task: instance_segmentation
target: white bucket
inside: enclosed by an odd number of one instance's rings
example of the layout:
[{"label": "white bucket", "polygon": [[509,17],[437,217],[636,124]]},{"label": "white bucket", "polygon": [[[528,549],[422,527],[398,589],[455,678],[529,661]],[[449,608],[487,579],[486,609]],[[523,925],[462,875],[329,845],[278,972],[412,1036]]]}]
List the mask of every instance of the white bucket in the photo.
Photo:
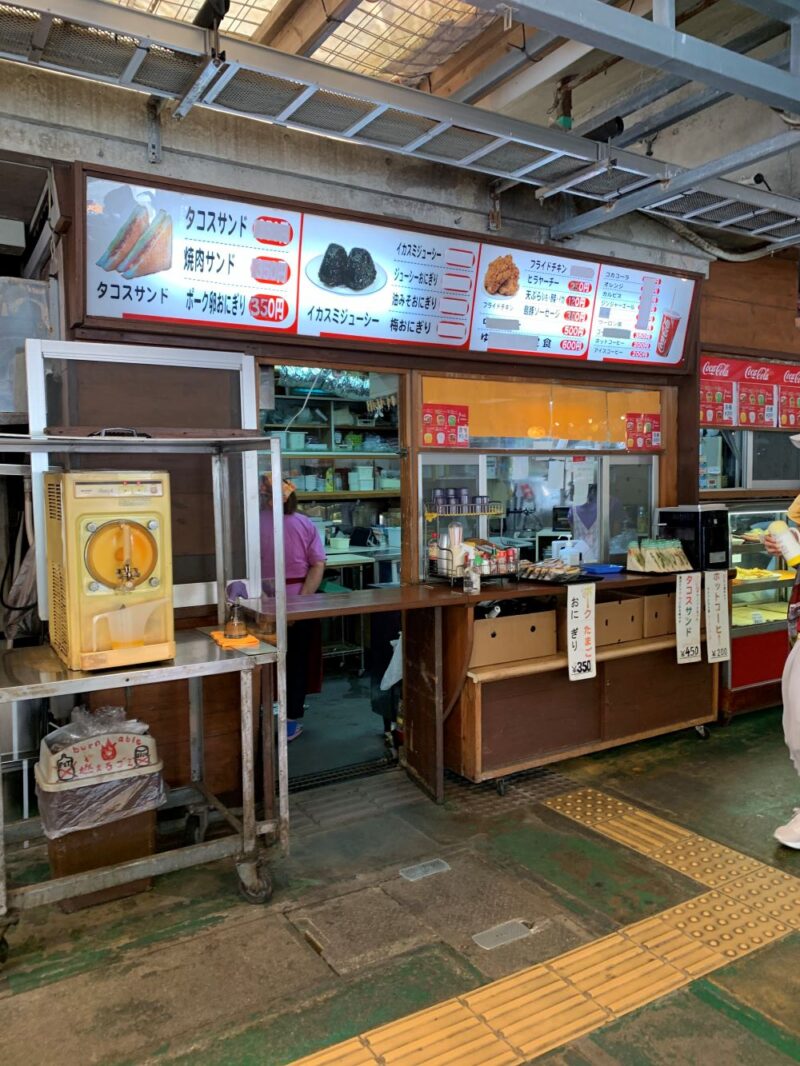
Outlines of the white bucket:
[{"label": "white bucket", "polygon": [[306,438],[306,432],[291,431],[286,434],[287,442],[287,449],[290,451],[301,451],[304,449]]},{"label": "white bucket", "polygon": [[402,531],[400,526],[390,526],[386,528],[387,532],[388,544],[389,548],[399,548],[401,545],[401,535]]}]

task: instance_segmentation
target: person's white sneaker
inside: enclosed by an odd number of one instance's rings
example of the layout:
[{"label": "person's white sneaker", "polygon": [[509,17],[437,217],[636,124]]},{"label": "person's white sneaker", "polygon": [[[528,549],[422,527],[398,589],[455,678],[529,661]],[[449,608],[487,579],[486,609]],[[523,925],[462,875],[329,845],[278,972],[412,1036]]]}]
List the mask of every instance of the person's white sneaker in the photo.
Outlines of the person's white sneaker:
[{"label": "person's white sneaker", "polygon": [[794,816],[789,822],[775,830],[773,837],[783,845],[793,849],[800,850],[800,808],[795,808]]}]

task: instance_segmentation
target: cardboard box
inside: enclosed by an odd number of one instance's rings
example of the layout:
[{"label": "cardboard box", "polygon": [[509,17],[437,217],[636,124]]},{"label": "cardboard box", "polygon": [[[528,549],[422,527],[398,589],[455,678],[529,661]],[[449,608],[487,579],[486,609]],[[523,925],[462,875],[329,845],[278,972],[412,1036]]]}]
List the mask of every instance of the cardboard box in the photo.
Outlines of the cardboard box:
[{"label": "cardboard box", "polygon": [[[643,635],[643,621],[644,611],[642,597],[620,595],[611,599],[596,603],[596,647],[600,647],[642,639]],[[568,645],[566,635],[566,608],[559,608],[558,646],[561,651],[566,651]]]},{"label": "cardboard box", "polygon": [[474,626],[473,646],[470,664],[471,668],[539,658],[556,654],[556,615],[554,610],[475,621]]},{"label": "cardboard box", "polygon": [[643,634],[644,638],[650,638],[670,635],[676,633],[675,616],[675,593],[667,593],[644,597]]}]

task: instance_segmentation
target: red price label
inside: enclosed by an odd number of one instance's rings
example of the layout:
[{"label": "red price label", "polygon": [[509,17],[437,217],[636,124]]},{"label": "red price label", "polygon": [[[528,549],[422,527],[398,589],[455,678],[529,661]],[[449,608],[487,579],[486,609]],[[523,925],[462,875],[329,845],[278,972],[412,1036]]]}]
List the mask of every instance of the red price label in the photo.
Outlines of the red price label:
[{"label": "red price label", "polygon": [[586,313],[575,311],[566,311],[564,317],[567,321],[578,322],[584,322],[588,317]]},{"label": "red price label", "polygon": [[588,307],[590,302],[588,298],[570,295],[566,299],[566,305],[570,307],[576,307],[583,308]]},{"label": "red price label", "polygon": [[568,283],[568,287],[571,292],[588,293],[592,292],[592,285],[590,282],[573,280]]},{"label": "red price label", "polygon": [[582,351],[583,347],[583,343],[576,340],[563,340],[560,344],[560,348],[564,351],[571,351],[575,352]]},{"label": "red price label", "polygon": [[288,303],[283,296],[255,295],[250,298],[248,308],[251,316],[259,321],[277,323],[284,321],[289,313]]},{"label": "red price label", "polygon": [[572,325],[567,325],[562,328],[562,333],[566,336],[579,337],[585,335],[586,330],[580,326]]}]

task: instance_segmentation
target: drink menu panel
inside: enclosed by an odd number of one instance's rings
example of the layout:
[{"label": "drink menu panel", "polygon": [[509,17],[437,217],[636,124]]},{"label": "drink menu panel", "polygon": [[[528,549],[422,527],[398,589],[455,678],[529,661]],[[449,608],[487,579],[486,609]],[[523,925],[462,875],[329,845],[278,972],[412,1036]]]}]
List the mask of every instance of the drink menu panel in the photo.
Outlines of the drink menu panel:
[{"label": "drink menu panel", "polygon": [[597,361],[674,365],[682,361],[694,284],[688,280],[605,263],[600,267],[598,290],[588,358]]},{"label": "drink menu panel", "polygon": [[301,259],[299,332],[307,336],[341,338],[464,348],[468,343],[479,251],[479,244],[458,238],[409,233],[381,226],[305,215]]},{"label": "drink menu panel", "polygon": [[86,177],[86,312],[91,316],[294,334],[310,337],[503,353],[520,356],[664,366],[682,361],[694,282],[669,275],[462,239],[458,233],[442,236],[213,197],[102,178]]},{"label": "drink menu panel", "polygon": [[599,264],[483,244],[471,343],[472,350],[567,358],[585,359],[589,353],[590,334],[598,286]]}]

